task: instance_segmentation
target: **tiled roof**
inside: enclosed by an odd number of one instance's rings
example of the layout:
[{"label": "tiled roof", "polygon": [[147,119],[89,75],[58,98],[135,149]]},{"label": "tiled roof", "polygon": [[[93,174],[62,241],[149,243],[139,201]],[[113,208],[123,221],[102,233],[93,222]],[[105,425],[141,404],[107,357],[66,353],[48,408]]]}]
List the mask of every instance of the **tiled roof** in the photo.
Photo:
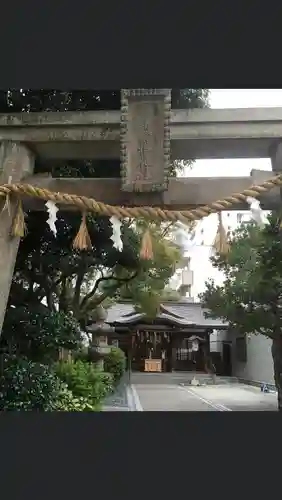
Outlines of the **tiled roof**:
[{"label": "tiled roof", "polygon": [[[167,302],[162,304],[159,319],[169,319],[177,324],[186,325],[210,326],[216,328],[228,327],[228,324],[219,319],[214,319],[206,318],[204,314],[207,310],[201,307],[201,303],[190,303],[182,301],[178,302]],[[116,303],[107,310],[108,315],[105,323],[111,324],[115,323],[128,324],[137,319],[141,320],[144,315],[136,313],[132,304],[128,302],[123,303]]]},{"label": "tiled roof", "polygon": [[107,309],[107,315],[106,322],[110,324],[111,323],[113,323],[117,321],[123,316],[134,313],[135,312],[133,306],[129,302],[127,303],[117,303],[111,306]]}]

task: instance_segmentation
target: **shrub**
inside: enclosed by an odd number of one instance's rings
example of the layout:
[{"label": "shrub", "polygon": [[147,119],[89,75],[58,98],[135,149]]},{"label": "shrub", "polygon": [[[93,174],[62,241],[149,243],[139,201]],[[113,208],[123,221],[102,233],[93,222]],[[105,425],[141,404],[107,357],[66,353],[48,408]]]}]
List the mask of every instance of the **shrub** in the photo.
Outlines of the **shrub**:
[{"label": "shrub", "polygon": [[109,353],[104,356],[104,370],[112,374],[115,384],[120,380],[124,373],[126,368],[126,360],[124,352],[119,348],[115,347],[112,347]]},{"label": "shrub", "polygon": [[85,346],[81,346],[79,349],[73,352],[73,360],[75,361],[90,362],[89,352],[89,348]]},{"label": "shrub", "polygon": [[67,412],[80,411],[94,411],[98,409],[85,398],[81,397],[77,398],[73,394],[68,388],[65,384],[61,384],[61,388],[57,398],[52,407],[52,411],[63,411]]},{"label": "shrub", "polygon": [[68,350],[76,349],[80,346],[82,339],[81,331],[78,323],[72,316],[59,312],[51,312],[44,308],[22,306],[17,308],[9,308],[6,314],[1,341],[2,348],[8,347],[10,353],[12,350],[20,356],[27,357],[33,361],[38,362],[48,363],[56,360],[60,348],[64,348]]},{"label": "shrub", "polygon": [[97,405],[105,398],[107,394],[113,390],[113,375],[102,372],[98,372],[94,365],[91,363],[80,361],[74,362],[59,362],[54,365],[56,375],[60,378],[60,380],[66,384],[75,397],[84,398],[92,404]]},{"label": "shrub", "polygon": [[15,356],[11,356],[5,355],[3,359],[2,373],[0,377],[0,411],[47,411],[51,409],[60,392],[60,380],[49,370],[47,366],[38,363],[34,363],[24,358],[19,359]]}]

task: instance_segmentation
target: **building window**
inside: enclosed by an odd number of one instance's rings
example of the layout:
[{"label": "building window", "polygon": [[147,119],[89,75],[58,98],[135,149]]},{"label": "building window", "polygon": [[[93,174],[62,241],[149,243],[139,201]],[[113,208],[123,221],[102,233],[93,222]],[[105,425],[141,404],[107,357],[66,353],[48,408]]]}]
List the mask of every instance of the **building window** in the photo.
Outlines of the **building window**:
[{"label": "building window", "polygon": [[176,350],[176,359],[179,361],[187,361],[189,358],[188,339],[184,339],[181,341],[181,345]]},{"label": "building window", "polygon": [[184,338],[181,343],[181,346],[176,349],[176,360],[179,361],[187,361],[192,359],[192,353],[193,341],[187,338]]},{"label": "building window", "polygon": [[186,348],[177,348],[176,353],[176,357],[177,361],[185,361],[189,360],[189,350]]}]

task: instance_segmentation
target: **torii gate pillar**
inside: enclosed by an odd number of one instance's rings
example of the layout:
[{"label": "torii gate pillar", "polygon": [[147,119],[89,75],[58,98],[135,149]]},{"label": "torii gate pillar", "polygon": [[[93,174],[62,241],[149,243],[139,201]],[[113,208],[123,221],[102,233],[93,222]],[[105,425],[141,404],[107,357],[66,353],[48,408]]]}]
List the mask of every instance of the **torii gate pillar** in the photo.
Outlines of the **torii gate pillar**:
[{"label": "torii gate pillar", "polygon": [[[12,222],[15,211],[15,204],[11,202],[11,214],[6,210],[2,211],[5,203],[5,199],[1,197],[0,202],[0,292],[0,335],[1,333],[4,319],[16,260],[20,239],[10,236]],[[16,183],[20,182],[25,177],[33,173],[34,165],[34,157],[24,144],[9,141],[5,141],[0,144],[0,184],[11,182]]]},{"label": "torii gate pillar", "polygon": [[278,173],[277,174],[282,172],[282,142],[278,142],[272,147],[269,153],[270,153],[270,156],[272,165],[272,169],[274,173]]},{"label": "torii gate pillar", "polygon": [[[282,172],[282,142],[278,142],[272,147],[269,153],[270,155],[272,165],[272,169],[275,174],[281,174]],[[280,189],[280,197],[282,200],[282,186]]]}]

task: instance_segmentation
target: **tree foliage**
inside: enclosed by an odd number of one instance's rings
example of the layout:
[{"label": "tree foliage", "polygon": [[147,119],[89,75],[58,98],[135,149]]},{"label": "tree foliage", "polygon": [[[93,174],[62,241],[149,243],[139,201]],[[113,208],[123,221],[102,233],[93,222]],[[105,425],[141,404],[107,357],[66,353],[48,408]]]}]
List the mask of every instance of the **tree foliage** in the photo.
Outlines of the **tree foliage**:
[{"label": "tree foliage", "polygon": [[218,255],[212,258],[212,262],[215,267],[224,273],[225,277],[223,285],[216,285],[212,279],[206,283],[206,290],[201,298],[205,304],[211,311],[212,317],[221,317],[230,322],[231,326],[242,333],[259,333],[274,339],[277,333],[276,325],[278,320],[280,326],[280,316],[277,316],[277,305],[280,299],[282,288],[282,245],[278,219],[275,214],[269,217],[269,223],[262,230],[252,223],[244,224],[236,231],[230,246],[230,252],[224,256]]},{"label": "tree foliage", "polygon": [[2,351],[22,357],[26,357],[33,362],[38,362],[48,364],[57,360],[60,349],[73,350],[78,349],[82,343],[82,334],[78,322],[70,315],[65,314],[61,312],[51,312],[38,304],[22,305],[16,308],[12,307],[8,308],[4,322],[3,330],[0,341],[1,351]]},{"label": "tree foliage", "polygon": [[52,405],[56,402],[61,389],[60,380],[50,371],[48,367],[42,364],[35,363],[25,358],[19,358],[16,356],[5,356],[2,359],[2,366],[0,378],[1,387],[0,392],[0,411],[48,411],[52,409]]},{"label": "tree foliage", "polygon": [[113,376],[109,373],[98,372],[93,363],[88,363],[79,360],[73,363],[63,362],[59,362],[53,367],[56,375],[69,389],[76,398],[83,398],[91,405],[97,406],[113,388]]},{"label": "tree foliage", "polygon": [[72,250],[72,242],[80,222],[80,215],[68,214],[66,223],[65,214],[61,214],[57,223],[58,234],[55,239],[45,222],[47,216],[44,212],[30,213],[27,220],[29,232],[22,241],[13,279],[9,301],[9,307],[13,306],[12,318],[15,318],[15,308],[37,306],[44,300],[50,312],[60,311],[73,314],[84,328],[88,321],[93,321],[93,311],[108,298],[128,297],[138,302],[151,291],[158,297],[174,272],[179,253],[176,249],[170,246],[168,241],[160,238],[162,228],[152,224],[151,230],[154,241],[154,260],[144,262],[139,256],[140,243],[143,229],[132,227],[130,222],[123,222],[123,238],[124,248],[121,253],[114,248],[110,239],[111,229],[108,218],[97,218],[89,217],[88,228],[94,250],[81,252]]},{"label": "tree foliage", "polygon": [[[13,112],[31,112],[54,111],[77,111],[100,110],[120,110],[120,91],[116,89],[108,90],[103,90],[99,89],[93,90],[78,90],[68,91],[57,89],[42,89],[38,90],[28,89],[8,89],[10,90],[0,92],[0,108],[2,113]],[[197,108],[207,107],[209,103],[209,89],[172,89],[172,106],[174,109]]]},{"label": "tree foliage", "polygon": [[216,255],[212,260],[214,266],[224,273],[225,277],[222,285],[217,285],[212,280],[206,283],[206,289],[201,298],[205,306],[210,310],[209,317],[220,317],[228,321],[235,331],[245,334],[261,334],[272,339],[272,353],[274,364],[274,377],[278,392],[278,401],[279,409],[282,410],[282,248],[281,219],[275,212],[268,217],[268,223],[261,229],[251,223],[240,227],[236,232],[230,246],[230,252],[225,256]]},{"label": "tree foliage", "polygon": [[[163,290],[168,283],[176,268],[176,264],[180,261],[181,256],[180,251],[167,240],[164,236],[168,229],[167,225],[151,223],[149,226],[153,244],[154,259],[150,261],[144,261],[137,279],[131,281],[125,284],[120,293],[120,299],[132,299],[135,305],[137,311],[145,312],[149,317],[154,317],[157,313],[162,300]],[[140,221],[136,229],[144,230]]]},{"label": "tree foliage", "polygon": [[104,357],[104,368],[105,372],[112,374],[115,385],[120,381],[125,372],[126,368],[126,358],[124,352],[120,348],[116,347],[112,347],[108,353]]}]

